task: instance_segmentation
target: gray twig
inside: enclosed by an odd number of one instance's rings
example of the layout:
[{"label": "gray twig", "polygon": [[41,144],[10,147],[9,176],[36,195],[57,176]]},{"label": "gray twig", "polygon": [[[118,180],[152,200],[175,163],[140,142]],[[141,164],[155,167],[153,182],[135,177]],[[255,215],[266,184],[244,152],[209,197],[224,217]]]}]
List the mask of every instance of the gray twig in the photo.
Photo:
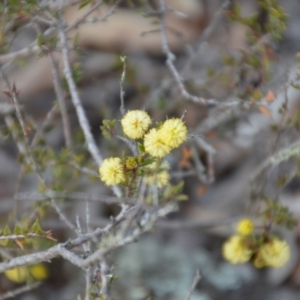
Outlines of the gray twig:
[{"label": "gray twig", "polygon": [[199,281],[200,281],[201,277],[199,269],[198,268],[194,277],[193,282],[190,288],[186,297],[185,296],[185,300],[190,300],[191,297],[195,288]]},{"label": "gray twig", "polygon": [[[61,45],[62,49],[62,53],[64,65],[64,72],[66,79],[70,92],[72,101],[76,111],[79,121],[79,122],[84,134],[88,149],[98,166],[102,163],[103,159],[100,153],[93,136],[91,132],[89,122],[87,118],[80,99],[72,74],[68,52],[68,47],[64,23],[59,24],[59,38]],[[121,197],[121,191],[119,187],[115,186],[114,185],[113,190],[116,196]]]},{"label": "gray twig", "polygon": [[12,298],[15,298],[16,296],[21,294],[32,290],[35,289],[41,285],[41,282],[36,282],[30,285],[26,285],[11,291],[9,291],[4,294],[0,296],[0,300],[4,300]]},{"label": "gray twig", "polygon": [[120,99],[121,103],[120,110],[122,115],[124,116],[126,111],[125,110],[124,98],[125,94],[123,87],[124,82],[126,74],[126,56],[120,58],[123,63],[123,70],[120,81]]},{"label": "gray twig", "polygon": [[50,50],[49,55],[53,77],[53,80],[55,92],[58,99],[61,115],[62,119],[63,129],[66,145],[69,148],[72,144],[71,131],[70,126],[69,115],[68,117],[67,107],[63,91],[62,85],[60,79],[60,75],[58,69],[58,61],[55,61],[54,57],[52,52]]},{"label": "gray twig", "polygon": [[[182,96],[186,99],[203,105],[215,105],[230,106],[234,106],[240,103],[239,101],[234,101],[226,103],[221,103],[213,99],[206,99],[191,94],[187,91],[180,74],[176,68],[174,63],[175,55],[171,52],[167,36],[167,30],[165,20],[165,15],[161,13],[160,18],[160,27],[162,43],[162,48],[163,52],[166,56],[166,63],[172,75],[175,80],[180,91]],[[166,5],[165,0],[159,0],[160,11],[166,11]]]}]

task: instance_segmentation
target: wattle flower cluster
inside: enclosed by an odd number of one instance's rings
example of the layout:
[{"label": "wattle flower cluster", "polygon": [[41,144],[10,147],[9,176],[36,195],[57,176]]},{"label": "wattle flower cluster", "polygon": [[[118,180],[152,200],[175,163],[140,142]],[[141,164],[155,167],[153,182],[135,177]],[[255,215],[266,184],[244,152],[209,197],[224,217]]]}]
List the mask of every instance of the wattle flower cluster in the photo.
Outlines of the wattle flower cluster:
[{"label": "wattle flower cluster", "polygon": [[282,240],[275,236],[270,236],[266,237],[262,234],[254,234],[254,225],[252,221],[248,219],[241,220],[236,228],[238,233],[232,236],[223,244],[223,255],[226,260],[233,264],[245,263],[251,260],[253,261],[255,267],[259,268],[266,267],[270,267],[279,268],[286,264],[290,258],[290,248],[286,241]]},{"label": "wattle flower cluster", "polygon": [[109,158],[104,160],[99,168],[100,179],[107,185],[123,184],[126,180],[126,175],[133,171],[136,174],[139,169],[143,169],[143,182],[149,185],[154,185],[161,188],[167,185],[169,181],[168,165],[160,160],[168,154],[174,149],[180,146],[187,138],[187,127],[181,119],[177,118],[168,119],[156,128],[148,129],[152,122],[151,118],[145,111],[139,110],[131,110],[133,111],[128,111],[121,121],[122,128],[125,136],[131,139],[137,140],[143,145],[144,153],[140,158],[152,159],[153,163],[149,165],[143,166],[143,164],[139,165],[140,159],[133,157],[125,158],[125,162],[118,158]]},{"label": "wattle flower cluster", "polygon": [[182,120],[177,118],[173,118],[165,121],[160,128],[153,128],[145,135],[144,140],[145,151],[154,157],[161,158],[168,154],[174,149],[180,146],[187,138],[187,128]]}]

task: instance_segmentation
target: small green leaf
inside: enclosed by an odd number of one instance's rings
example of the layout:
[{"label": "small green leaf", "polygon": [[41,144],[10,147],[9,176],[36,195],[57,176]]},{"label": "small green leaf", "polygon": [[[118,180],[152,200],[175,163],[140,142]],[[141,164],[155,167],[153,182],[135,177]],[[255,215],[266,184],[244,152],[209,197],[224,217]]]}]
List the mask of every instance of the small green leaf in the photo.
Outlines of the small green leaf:
[{"label": "small green leaf", "polygon": [[188,200],[188,196],[183,194],[179,195],[175,197],[175,201],[187,201]]},{"label": "small green leaf", "polygon": [[90,0],[86,0],[84,1],[81,3],[80,3],[78,8],[81,9],[86,6],[92,1]]},{"label": "small green leaf", "polygon": [[6,236],[11,235],[11,231],[9,227],[7,226],[9,225],[6,225],[3,230],[3,235]]},{"label": "small green leaf", "polygon": [[37,44],[40,48],[45,42],[45,39],[43,35],[44,34],[39,33],[37,37]]},{"label": "small green leaf", "polygon": [[31,227],[30,231],[33,233],[39,234],[43,234],[44,232],[41,227],[38,220],[37,219]]},{"label": "small green leaf", "polygon": [[18,235],[19,234],[23,234],[24,232],[24,231],[19,225],[15,225],[13,232],[14,234]]}]

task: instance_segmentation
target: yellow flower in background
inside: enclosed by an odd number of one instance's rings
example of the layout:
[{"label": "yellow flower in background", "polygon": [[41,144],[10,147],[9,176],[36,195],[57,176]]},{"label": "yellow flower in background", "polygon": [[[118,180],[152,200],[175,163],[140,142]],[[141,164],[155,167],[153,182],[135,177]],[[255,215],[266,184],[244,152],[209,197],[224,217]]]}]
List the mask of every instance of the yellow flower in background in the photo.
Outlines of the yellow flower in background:
[{"label": "yellow flower in background", "polygon": [[224,258],[233,264],[244,263],[250,260],[251,256],[252,256],[252,252],[248,247],[245,242],[245,238],[239,235],[234,235],[228,240],[224,243],[222,251]]},{"label": "yellow flower in background", "polygon": [[137,168],[138,166],[138,162],[136,157],[127,157],[125,161],[125,164],[126,168],[131,169]]},{"label": "yellow flower in background", "polygon": [[262,268],[266,266],[266,264],[264,260],[262,259],[261,255],[259,255],[254,259],[254,263],[253,261],[255,267],[258,268]]},{"label": "yellow flower in background", "polygon": [[15,283],[20,284],[25,283],[29,278],[33,278],[40,281],[43,280],[47,279],[49,277],[49,273],[47,268],[46,267],[43,263],[38,263],[38,264],[27,267],[18,267],[4,272],[5,276],[11,281]]},{"label": "yellow flower in background", "polygon": [[164,136],[162,136],[161,131],[156,129],[152,129],[145,135],[144,139],[144,143],[145,151],[154,157],[161,158],[165,156],[171,151],[171,147],[167,145],[166,144],[164,140]]},{"label": "yellow flower in background", "polygon": [[44,280],[48,278],[49,277],[49,273],[47,268],[46,268],[45,264],[41,263],[38,263],[38,264],[30,266],[29,271],[33,278],[37,280]]},{"label": "yellow flower in background", "polygon": [[137,139],[142,138],[152,122],[149,116],[145,111],[139,110],[131,110],[133,111],[128,111],[124,117],[122,118],[121,122],[123,130],[126,136],[132,139]]},{"label": "yellow flower in background", "polygon": [[168,162],[164,161],[160,166],[157,162],[155,162],[146,167],[146,174],[144,178],[143,179],[146,184],[151,186],[155,185],[159,188],[161,188],[165,186],[169,183],[170,176],[167,170],[171,167],[170,166]]},{"label": "yellow flower in background", "polygon": [[175,148],[181,145],[187,138],[187,128],[183,121],[181,119],[177,118],[171,118],[173,119],[169,119],[164,122],[159,130],[160,130],[165,144],[172,148]]},{"label": "yellow flower in background", "polygon": [[111,157],[113,158],[108,158],[104,160],[99,168],[99,172],[101,180],[107,185],[114,185],[119,184],[125,180],[125,177],[122,164],[121,159],[116,157]]},{"label": "yellow flower in background", "polygon": [[265,263],[266,266],[268,266],[276,268],[282,267],[283,265],[287,263],[290,258],[290,248],[286,241],[276,238],[272,238],[272,240],[268,242],[261,246],[259,253],[261,257]]},{"label": "yellow flower in background", "polygon": [[18,268],[11,269],[4,272],[5,276],[11,281],[15,283],[20,284],[25,283],[28,277],[28,271],[26,267],[16,267]]},{"label": "yellow flower in background", "polygon": [[252,234],[254,230],[254,226],[253,222],[249,219],[243,219],[238,223],[237,228],[237,232],[242,235],[244,236],[248,236]]}]

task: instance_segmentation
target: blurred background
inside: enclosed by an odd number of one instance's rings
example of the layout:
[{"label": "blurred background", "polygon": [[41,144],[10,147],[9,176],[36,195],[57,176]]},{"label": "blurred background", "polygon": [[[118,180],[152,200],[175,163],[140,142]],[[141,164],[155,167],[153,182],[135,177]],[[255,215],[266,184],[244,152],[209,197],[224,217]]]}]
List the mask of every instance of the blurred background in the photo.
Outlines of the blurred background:
[{"label": "blurred background", "polygon": [[[288,300],[299,299],[300,270],[298,226],[294,231],[275,230],[291,245],[291,262],[279,269],[256,269],[251,264],[231,265],[222,258],[222,245],[228,236],[232,234],[238,220],[246,216],[257,218],[255,211],[262,199],[279,200],[291,210],[296,218],[300,218],[300,205],[299,156],[292,156],[287,160],[274,166],[267,162],[269,157],[299,140],[300,119],[299,64],[296,53],[300,51],[300,4],[298,0],[278,1],[287,15],[286,26],[281,39],[274,38],[268,28],[262,29],[267,22],[258,0],[225,1],[169,1],[175,8],[174,18],[166,19],[167,27],[173,25],[176,43],[170,37],[170,45],[176,59],[175,64],[188,91],[204,99],[215,99],[221,103],[239,102],[232,105],[204,105],[185,99],[165,62],[165,56],[161,50],[159,32],[144,32],[135,22],[136,15],[150,22],[149,29],[158,28],[157,21],[150,13],[158,4],[121,1],[112,15],[103,22],[87,22],[85,29],[79,34],[77,54],[73,59],[73,70],[93,134],[104,158],[128,150],[119,140],[104,140],[100,130],[103,119],[120,119],[120,81],[124,66],[119,56],[126,56],[126,76],[123,85],[126,109],[145,109],[154,120],[163,121],[167,117],[180,117],[186,109],[185,120],[191,135],[200,135],[200,139],[191,138],[179,149],[167,157],[170,164],[173,183],[183,179],[185,183],[184,192],[189,197],[188,201],[180,203],[180,210],[165,220],[160,220],[154,230],[136,242],[109,255],[113,275],[118,277],[112,284],[111,289],[114,299],[145,299],[174,300],[185,299],[198,269],[201,277],[191,298],[195,300],[241,299]],[[59,202],[64,213],[75,222],[76,215],[84,225],[86,201],[90,204],[92,229],[104,225],[120,208],[110,199],[113,195],[99,180],[95,164],[89,159],[75,111],[66,90],[67,109],[73,140],[72,152],[76,154],[79,169],[68,164],[70,155],[66,150],[61,117],[55,106],[57,102],[49,69],[43,65],[46,59],[41,56],[29,58],[20,58],[11,63],[2,63],[3,74],[18,87],[22,111],[34,134],[42,127],[43,142],[36,146],[43,171],[52,188],[65,194]],[[46,205],[35,175],[21,167],[22,160],[16,144],[7,132],[4,108],[1,106],[0,167],[0,204],[1,228],[8,224],[12,227],[24,220],[33,222],[38,218],[43,229],[52,231],[52,236],[60,242],[74,237],[51,207]],[[48,278],[37,288],[13,298],[22,300],[47,299],[81,299],[85,281],[82,271],[62,259],[57,258],[45,265],[49,272]],[[26,47],[36,39],[36,27],[20,14],[21,20],[5,53],[10,53]],[[0,295],[19,286],[0,274]],[[156,34],[149,43],[133,39],[134,27],[139,37]],[[262,30],[252,30],[254,25],[247,18],[257,14],[256,23]],[[185,11],[191,21],[182,21],[176,9]],[[85,166],[95,172],[87,175],[79,171]],[[72,10],[74,6],[65,15],[66,20],[73,20]],[[42,249],[48,245],[41,241],[34,250]],[[22,249],[13,249],[13,256],[24,253]],[[10,103],[3,93],[0,104]],[[237,4],[244,19],[237,18]],[[1,90],[7,90],[2,75]],[[48,25],[41,22],[40,29],[44,30]],[[276,12],[272,23],[276,24]],[[55,1],[47,4],[58,5]]]}]

